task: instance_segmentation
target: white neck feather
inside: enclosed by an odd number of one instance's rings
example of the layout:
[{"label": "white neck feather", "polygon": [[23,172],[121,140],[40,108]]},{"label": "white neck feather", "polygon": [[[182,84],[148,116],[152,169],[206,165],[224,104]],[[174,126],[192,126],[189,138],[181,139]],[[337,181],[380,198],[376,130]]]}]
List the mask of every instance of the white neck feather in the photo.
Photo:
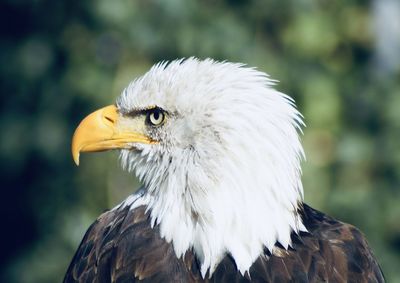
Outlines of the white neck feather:
[{"label": "white neck feather", "polygon": [[[230,88],[224,93],[219,92],[214,99],[216,103],[228,103],[229,107],[218,112],[213,110],[211,117],[203,116],[202,125],[208,125],[205,117],[209,117],[211,128],[198,133],[190,141],[190,146],[175,148],[162,155],[155,154],[154,145],[137,145],[139,151],[122,150],[121,157],[123,165],[130,170],[134,170],[147,189],[139,201],[132,203],[133,197],[124,203],[133,207],[143,204],[147,205],[151,214],[152,224],[160,226],[161,236],[173,244],[177,257],[183,256],[187,250],[193,249],[201,264],[201,271],[204,278],[208,270],[210,276],[222,258],[228,253],[232,256],[240,272],[244,274],[260,255],[265,247],[271,251],[278,241],[285,248],[291,245],[290,235],[306,229],[297,213],[298,205],[302,202],[303,194],[300,164],[303,154],[297,131],[302,124],[301,118],[289,98],[271,88],[271,82],[261,73],[254,70],[235,66],[242,70],[246,70],[247,80]],[[198,121],[192,121],[184,125],[185,130],[194,132],[198,127]],[[158,152],[164,151],[161,144]],[[218,97],[223,97],[224,101],[219,101]]]}]

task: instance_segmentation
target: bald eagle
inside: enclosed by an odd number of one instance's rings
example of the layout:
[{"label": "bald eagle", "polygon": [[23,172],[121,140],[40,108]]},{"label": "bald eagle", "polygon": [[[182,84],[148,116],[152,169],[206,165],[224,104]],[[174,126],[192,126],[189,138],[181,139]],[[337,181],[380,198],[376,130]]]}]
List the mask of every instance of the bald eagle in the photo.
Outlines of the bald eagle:
[{"label": "bald eagle", "polygon": [[102,214],[88,229],[66,273],[64,282],[384,282],[383,274],[364,236],[353,226],[334,219],[304,204],[300,164],[304,156],[299,136],[304,123],[291,98],[273,88],[275,83],[267,74],[241,64],[189,58],[155,65],[146,74],[130,83],[114,104],[101,109],[87,116],[76,129],[72,143],[73,160],[79,165],[79,153],[119,149],[122,166],[136,174],[143,184],[141,189],[114,208]]}]

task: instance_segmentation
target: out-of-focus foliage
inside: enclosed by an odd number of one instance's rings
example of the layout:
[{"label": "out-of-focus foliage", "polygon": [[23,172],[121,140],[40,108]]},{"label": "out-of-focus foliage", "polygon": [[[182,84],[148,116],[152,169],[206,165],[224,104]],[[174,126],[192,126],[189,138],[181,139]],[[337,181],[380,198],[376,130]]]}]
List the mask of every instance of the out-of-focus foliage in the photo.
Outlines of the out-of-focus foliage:
[{"label": "out-of-focus foliage", "polygon": [[143,73],[155,62],[190,56],[242,62],[255,66],[280,80],[279,89],[295,98],[307,124],[303,138],[307,159],[304,165],[305,198],[308,203],[344,221],[352,223],[365,232],[389,282],[400,282],[400,19],[400,2],[393,0],[360,1],[296,0],[252,1],[248,0],[212,1],[174,0],[108,1],[3,0],[0,6],[1,141],[0,148],[2,194],[0,207],[2,243],[0,282],[60,282],[85,230],[104,209],[114,206],[138,186],[136,179],[119,169],[116,152],[83,156],[79,168],[75,167],[70,156],[69,145],[74,128],[83,117],[96,108],[111,103],[129,81]]}]

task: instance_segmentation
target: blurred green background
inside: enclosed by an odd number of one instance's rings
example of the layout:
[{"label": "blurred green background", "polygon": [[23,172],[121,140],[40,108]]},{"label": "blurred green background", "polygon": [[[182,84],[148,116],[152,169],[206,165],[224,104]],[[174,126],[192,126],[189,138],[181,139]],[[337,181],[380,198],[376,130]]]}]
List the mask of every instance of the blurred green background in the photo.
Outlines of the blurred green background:
[{"label": "blurred green background", "polygon": [[70,153],[70,141],[74,129],[83,117],[100,106],[111,104],[130,80],[143,73],[155,62],[190,56],[242,62],[256,67],[281,81],[277,88],[295,98],[307,124],[303,138],[307,159],[304,165],[304,182],[306,201],[316,208],[359,227],[366,235],[389,282],[400,282],[400,0],[361,0],[331,1],[327,0],[259,1],[242,0],[218,1],[171,0],[109,1],[2,0],[0,6],[1,141],[0,148],[2,194],[0,207],[2,244],[0,260],[0,282],[60,282],[85,231],[101,212],[116,205],[138,186],[136,179],[119,168],[116,152],[84,155],[79,168],[74,165]]}]

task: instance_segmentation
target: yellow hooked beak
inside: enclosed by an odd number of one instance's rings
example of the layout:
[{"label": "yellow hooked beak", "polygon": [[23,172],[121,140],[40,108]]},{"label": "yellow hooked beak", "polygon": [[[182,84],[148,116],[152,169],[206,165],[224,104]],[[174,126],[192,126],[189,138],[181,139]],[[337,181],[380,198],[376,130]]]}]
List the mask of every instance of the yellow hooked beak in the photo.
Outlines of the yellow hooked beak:
[{"label": "yellow hooked beak", "polygon": [[117,109],[114,105],[110,105],[96,111],[87,116],[79,125],[75,131],[72,141],[72,153],[73,159],[78,166],[79,163],[80,152],[95,152],[116,149],[131,148],[131,143],[142,143],[149,144],[156,143],[151,138],[140,132],[144,125],[135,125],[135,121],[137,124],[141,120],[132,120],[128,128],[125,123],[121,123],[121,120],[126,119],[119,114]]}]

